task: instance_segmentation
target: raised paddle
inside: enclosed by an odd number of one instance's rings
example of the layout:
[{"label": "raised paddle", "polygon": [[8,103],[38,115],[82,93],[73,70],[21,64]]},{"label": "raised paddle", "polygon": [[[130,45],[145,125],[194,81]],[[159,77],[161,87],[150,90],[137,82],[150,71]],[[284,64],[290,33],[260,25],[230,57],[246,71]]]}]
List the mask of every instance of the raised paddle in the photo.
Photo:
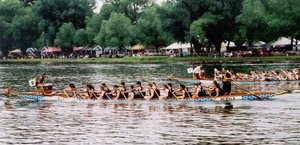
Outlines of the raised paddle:
[{"label": "raised paddle", "polygon": [[257,98],[257,99],[261,101],[262,100],[264,99],[262,98],[261,97],[246,89],[241,86],[236,84],[232,82],[232,84],[233,84],[244,91],[245,91],[250,94]]}]

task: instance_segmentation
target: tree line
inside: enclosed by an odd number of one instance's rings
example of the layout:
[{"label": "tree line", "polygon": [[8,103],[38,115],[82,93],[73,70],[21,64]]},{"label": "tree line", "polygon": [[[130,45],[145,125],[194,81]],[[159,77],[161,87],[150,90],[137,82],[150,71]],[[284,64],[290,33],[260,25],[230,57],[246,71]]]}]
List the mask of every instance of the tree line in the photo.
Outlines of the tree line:
[{"label": "tree line", "polygon": [[289,37],[293,39],[300,39],[300,0],[170,0],[160,5],[156,4],[153,0],[103,0],[104,3],[99,13],[93,11],[96,7],[96,0],[0,0],[0,49],[5,55],[14,48],[20,48],[24,54],[27,47],[36,47],[51,46],[56,45],[62,48],[66,53],[71,52],[73,46],[90,46],[99,45],[103,47],[117,47],[120,51],[125,49],[126,46],[131,46],[135,44],[142,44],[151,46],[157,49],[173,42],[188,42],[192,44],[196,52],[211,51],[220,52],[222,42],[227,41],[234,42],[239,49],[244,43],[248,43],[250,47],[254,41],[269,41],[278,39],[280,37]]}]

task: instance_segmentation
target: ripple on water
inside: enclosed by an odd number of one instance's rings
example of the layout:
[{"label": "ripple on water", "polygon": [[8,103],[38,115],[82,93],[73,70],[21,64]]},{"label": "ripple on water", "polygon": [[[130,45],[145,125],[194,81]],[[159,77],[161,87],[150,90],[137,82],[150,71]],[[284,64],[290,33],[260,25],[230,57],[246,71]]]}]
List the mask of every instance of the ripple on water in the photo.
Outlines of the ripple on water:
[{"label": "ripple on water", "polygon": [[[123,101],[94,104],[82,103],[66,103],[22,102],[14,101],[8,102],[0,101],[0,144],[123,144],[198,144],[203,143],[214,144],[297,144],[300,140],[300,108],[299,104],[300,100],[299,94],[280,95],[276,100],[264,101],[233,101],[234,108],[230,110],[225,110],[219,107],[224,107],[224,103],[210,102],[202,103],[189,101],[149,102],[144,101],[124,102]],[[80,87],[90,83],[97,87],[104,82],[110,86],[123,80],[129,84],[133,84],[140,79],[145,84],[150,81],[154,81],[160,84],[164,82],[167,74],[174,72],[180,76],[188,76],[185,69],[193,65],[187,63],[161,64],[81,64],[75,63],[61,64],[44,63],[27,65],[13,64],[3,64],[0,68],[1,72],[0,87],[11,86],[20,90],[31,90],[27,85],[27,80],[45,71],[49,72],[49,81],[54,82],[56,88],[66,87],[68,83],[74,83]],[[286,84],[262,85],[250,85],[245,87],[252,90],[271,90],[275,91],[292,88],[299,89],[299,83],[290,83]],[[246,64],[242,66],[231,64],[226,64],[227,67],[249,70],[255,68],[259,69],[279,67],[283,68],[296,66],[295,65],[277,64],[273,66],[265,65],[250,65]],[[205,72],[209,73],[215,67],[219,67],[214,64],[210,64]]]}]

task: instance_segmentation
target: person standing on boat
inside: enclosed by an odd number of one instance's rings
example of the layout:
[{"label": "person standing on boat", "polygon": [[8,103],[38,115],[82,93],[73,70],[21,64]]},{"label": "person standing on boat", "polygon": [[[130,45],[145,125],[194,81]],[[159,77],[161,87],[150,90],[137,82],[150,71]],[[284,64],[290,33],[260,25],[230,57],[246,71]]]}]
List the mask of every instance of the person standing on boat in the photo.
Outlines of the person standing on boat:
[{"label": "person standing on boat", "polygon": [[231,93],[231,81],[233,81],[232,77],[231,79],[231,74],[228,70],[227,72],[223,67],[222,73],[223,71],[222,81],[223,87],[223,91],[224,95],[230,95]]}]

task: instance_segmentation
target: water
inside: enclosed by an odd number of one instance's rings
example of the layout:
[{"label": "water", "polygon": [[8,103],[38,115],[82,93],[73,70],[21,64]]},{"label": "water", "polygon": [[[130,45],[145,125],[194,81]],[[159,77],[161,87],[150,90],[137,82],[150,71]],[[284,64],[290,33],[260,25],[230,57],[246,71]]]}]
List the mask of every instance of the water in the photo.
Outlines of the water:
[{"label": "water", "polygon": [[[101,103],[97,104],[55,102],[57,103],[13,101],[0,101],[0,144],[115,144],[191,144],[210,143],[215,144],[219,143],[238,144],[297,144],[300,140],[300,99],[299,94],[287,94],[270,101],[235,101],[231,102],[234,107],[230,109],[224,109],[225,104],[221,102],[212,102],[202,103],[190,101],[181,102],[177,101],[155,102],[137,101],[131,102],[125,101]],[[55,88],[64,88],[70,83],[75,83],[79,88],[89,83],[97,87],[103,82],[109,85],[118,84],[124,79],[129,85],[141,80],[145,84],[153,80],[159,84],[167,81],[165,76],[173,71],[179,76],[189,76],[186,72],[186,68],[194,65],[183,63],[161,64],[102,64],[68,63],[30,63],[26,64],[12,63],[0,64],[0,89],[9,86],[20,91],[32,90],[28,85],[28,79],[44,72],[49,72],[48,81],[55,83]],[[256,65],[250,64],[237,65],[233,64],[222,64],[237,70],[263,69],[296,67],[300,64],[277,64],[273,65],[261,64]],[[272,85],[248,86],[244,86],[252,89],[261,90],[277,91],[291,88],[300,90],[299,83],[291,83],[287,84]],[[220,67],[220,64],[208,64],[206,68],[208,73],[215,67]]]}]

